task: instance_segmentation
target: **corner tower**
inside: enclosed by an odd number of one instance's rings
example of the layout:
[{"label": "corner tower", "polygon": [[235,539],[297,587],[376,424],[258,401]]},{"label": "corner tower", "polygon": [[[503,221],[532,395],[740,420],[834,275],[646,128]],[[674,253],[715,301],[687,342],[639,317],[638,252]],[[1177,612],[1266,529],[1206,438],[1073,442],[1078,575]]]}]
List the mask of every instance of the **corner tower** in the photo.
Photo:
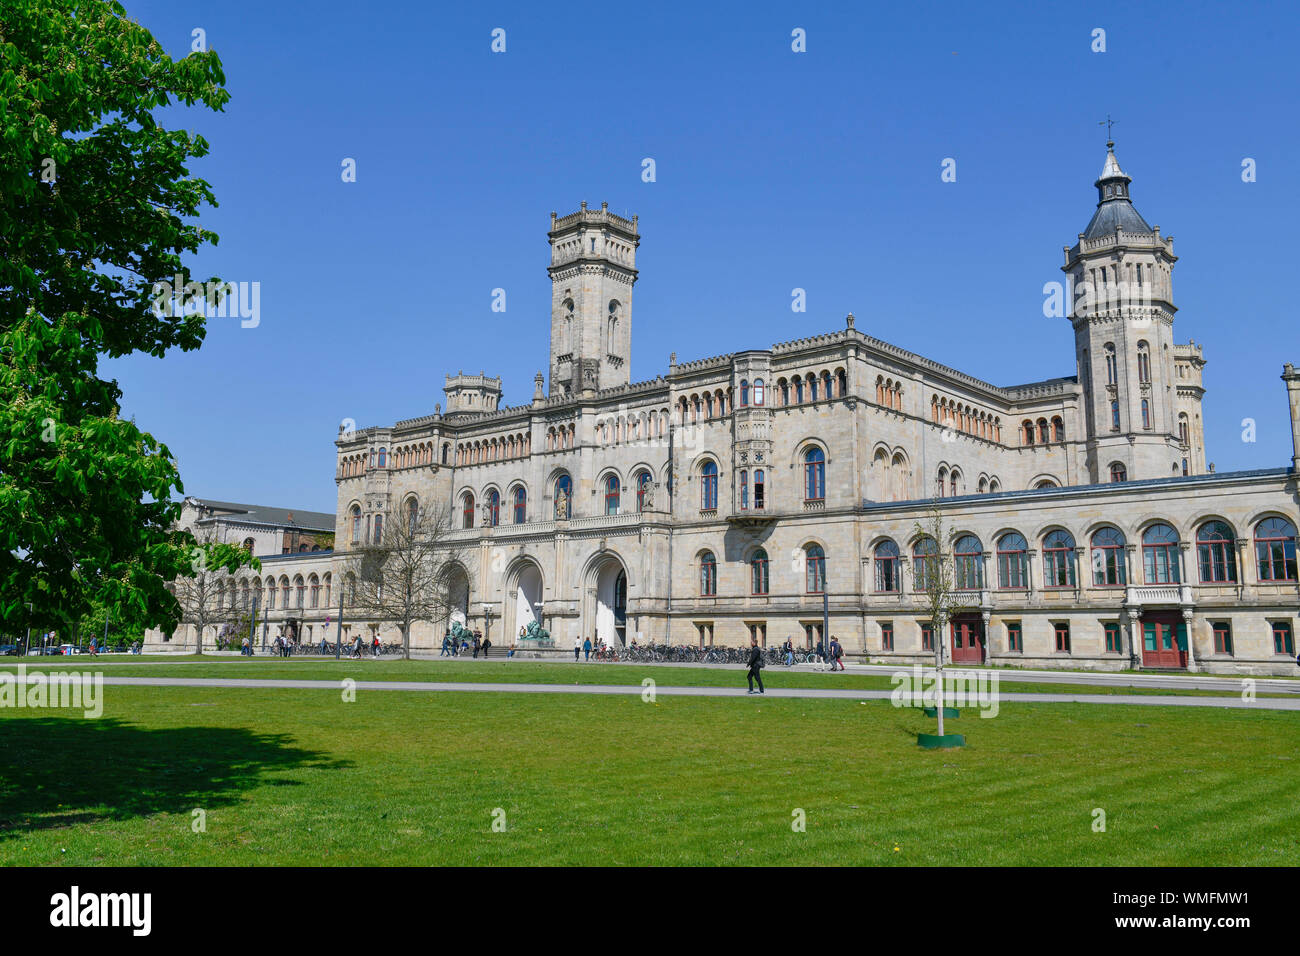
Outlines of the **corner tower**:
[{"label": "corner tower", "polygon": [[1133,480],[1202,473],[1205,469],[1200,421],[1201,367],[1205,364],[1198,348],[1174,345],[1172,325],[1176,308],[1172,300],[1173,237],[1161,237],[1159,227],[1150,227],[1132,204],[1129,189],[1132,179],[1121,170],[1109,141],[1104,168],[1095,185],[1098,191],[1097,210],[1075,246],[1065,248],[1064,270],[1073,289],[1071,319],[1075,334],[1076,355],[1086,408],[1087,470],[1091,481]]},{"label": "corner tower", "polygon": [[632,290],[638,274],[634,264],[639,240],[636,215],[629,220],[609,212],[605,202],[599,211],[589,210],[585,201],[577,212],[558,219],[553,211],[548,239],[551,247],[551,261],[548,271],[553,285],[550,348],[550,395],[576,395],[587,389],[600,389],[629,383],[630,372],[630,330],[632,311]]}]

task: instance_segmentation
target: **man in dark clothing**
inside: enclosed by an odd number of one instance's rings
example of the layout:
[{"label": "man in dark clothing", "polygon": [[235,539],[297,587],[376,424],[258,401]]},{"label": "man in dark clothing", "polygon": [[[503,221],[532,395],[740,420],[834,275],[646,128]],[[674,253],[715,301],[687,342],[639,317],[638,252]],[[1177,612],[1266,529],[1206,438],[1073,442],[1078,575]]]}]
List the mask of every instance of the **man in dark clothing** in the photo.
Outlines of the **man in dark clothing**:
[{"label": "man in dark clothing", "polygon": [[836,637],[832,636],[831,640],[830,649],[831,654],[830,661],[833,670],[837,668],[842,671],[845,670],[842,660],[843,653],[842,646]]},{"label": "man in dark clothing", "polygon": [[757,637],[752,637],[748,660],[748,671],[747,676],[749,687],[748,694],[754,694],[754,683],[757,679],[759,695],[765,693],[763,683],[761,679],[761,669],[763,665],[763,650],[758,646]]},{"label": "man in dark clothing", "polygon": [[492,646],[489,638],[485,636],[481,647],[483,656],[486,660],[488,656],[488,652],[491,646]]},{"label": "man in dark clothing", "polygon": [[472,644],[472,657],[477,660],[481,644],[481,638],[480,634],[477,630],[473,633]]}]

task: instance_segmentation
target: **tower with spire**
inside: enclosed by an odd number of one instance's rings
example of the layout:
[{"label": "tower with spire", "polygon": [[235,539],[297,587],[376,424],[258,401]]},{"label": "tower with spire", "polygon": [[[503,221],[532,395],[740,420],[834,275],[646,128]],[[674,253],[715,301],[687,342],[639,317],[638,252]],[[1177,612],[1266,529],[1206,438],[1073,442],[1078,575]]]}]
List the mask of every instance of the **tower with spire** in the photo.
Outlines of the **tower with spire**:
[{"label": "tower with spire", "polygon": [[1084,391],[1087,471],[1093,482],[1167,477],[1178,473],[1197,474],[1205,470],[1201,423],[1201,369],[1204,364],[1199,347],[1173,343],[1173,321],[1176,310],[1172,297],[1173,238],[1161,236],[1159,226],[1150,226],[1133,205],[1130,194],[1131,179],[1120,167],[1110,140],[1102,173],[1094,185],[1099,192],[1096,211],[1073,247],[1065,247],[1063,268],[1073,289],[1071,320],[1074,329],[1079,378]]}]

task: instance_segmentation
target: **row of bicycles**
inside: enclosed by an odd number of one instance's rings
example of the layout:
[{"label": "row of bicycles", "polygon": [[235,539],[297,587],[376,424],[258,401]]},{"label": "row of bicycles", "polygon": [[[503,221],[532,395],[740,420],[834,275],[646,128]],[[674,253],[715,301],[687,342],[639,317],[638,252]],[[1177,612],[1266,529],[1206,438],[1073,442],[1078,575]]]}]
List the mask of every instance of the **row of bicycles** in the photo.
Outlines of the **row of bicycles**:
[{"label": "row of bicycles", "polygon": [[[749,659],[750,647],[711,646],[702,648],[694,645],[632,645],[624,648],[621,654],[613,648],[603,648],[595,655],[598,660],[619,660],[636,663],[701,663],[746,664]],[[764,648],[763,661],[768,666],[823,665],[825,660],[814,651],[795,647],[789,655],[779,647]]]}]

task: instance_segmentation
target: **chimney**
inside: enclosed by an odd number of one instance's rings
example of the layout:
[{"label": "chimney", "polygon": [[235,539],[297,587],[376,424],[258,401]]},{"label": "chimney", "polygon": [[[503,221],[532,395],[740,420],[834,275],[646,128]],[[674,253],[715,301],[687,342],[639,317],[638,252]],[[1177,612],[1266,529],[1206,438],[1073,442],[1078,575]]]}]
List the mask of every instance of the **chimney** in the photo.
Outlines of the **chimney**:
[{"label": "chimney", "polygon": [[1292,473],[1300,474],[1300,374],[1291,363],[1286,363],[1281,377],[1286,386],[1288,394],[1290,419],[1293,441]]}]

